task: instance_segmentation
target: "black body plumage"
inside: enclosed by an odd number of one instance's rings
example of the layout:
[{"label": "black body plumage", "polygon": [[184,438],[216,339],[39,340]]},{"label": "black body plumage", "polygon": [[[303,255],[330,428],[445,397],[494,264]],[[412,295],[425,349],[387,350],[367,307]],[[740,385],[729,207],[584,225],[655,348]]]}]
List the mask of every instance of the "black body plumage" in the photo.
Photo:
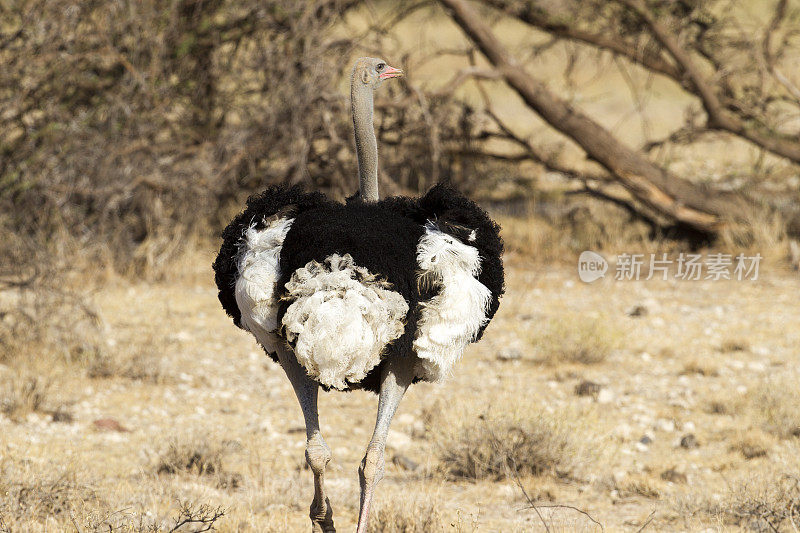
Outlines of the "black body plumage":
[{"label": "black body plumage", "polygon": [[[280,277],[276,284],[279,324],[291,301],[280,299],[293,272],[312,261],[322,262],[332,254],[350,254],[356,263],[385,280],[405,299],[409,307],[404,333],[384,350],[382,361],[392,357],[406,357],[411,355],[420,311],[418,304],[436,296],[438,288],[418,283],[417,247],[426,223],[432,222],[442,231],[477,249],[481,259],[481,270],[477,279],[492,292],[487,316],[490,320],[497,310],[504,287],[502,256],[503,246],[498,227],[479,206],[450,187],[439,184],[421,198],[393,197],[374,203],[368,203],[353,199],[344,204],[330,200],[320,193],[305,193],[301,187],[272,186],[262,193],[249,198],[245,210],[235,217],[222,234],[223,242],[213,266],[221,304],[237,326],[241,327],[241,312],[236,302],[235,288],[238,271],[237,261],[243,236],[249,227],[263,228],[267,221],[283,214],[294,219],[281,248],[279,262]],[[349,383],[349,388],[378,392],[382,363],[373,369],[359,383]],[[480,330],[477,339],[483,334],[485,324]]]}]

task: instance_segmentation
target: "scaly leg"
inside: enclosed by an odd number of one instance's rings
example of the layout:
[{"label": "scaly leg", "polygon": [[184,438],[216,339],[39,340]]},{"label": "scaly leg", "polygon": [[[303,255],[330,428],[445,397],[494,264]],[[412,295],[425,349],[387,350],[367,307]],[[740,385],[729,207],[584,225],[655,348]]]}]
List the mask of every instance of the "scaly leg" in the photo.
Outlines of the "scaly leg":
[{"label": "scaly leg", "polygon": [[318,383],[309,378],[305,370],[297,361],[294,355],[289,348],[282,347],[277,350],[279,360],[293,387],[301,407],[305,421],[307,440],[305,455],[306,460],[314,475],[314,497],[310,509],[310,515],[313,533],[324,533],[335,532],[330,503],[325,493],[324,482],[324,471],[331,458],[331,453],[320,432],[317,407]]},{"label": "scaly leg", "polygon": [[373,498],[375,485],[382,479],[384,472],[384,453],[387,435],[391,421],[404,394],[413,379],[413,357],[409,356],[405,358],[389,360],[384,370],[380,390],[379,401],[376,425],[364,458],[361,463],[359,470],[361,491],[359,519],[356,533],[366,533],[371,503]]}]

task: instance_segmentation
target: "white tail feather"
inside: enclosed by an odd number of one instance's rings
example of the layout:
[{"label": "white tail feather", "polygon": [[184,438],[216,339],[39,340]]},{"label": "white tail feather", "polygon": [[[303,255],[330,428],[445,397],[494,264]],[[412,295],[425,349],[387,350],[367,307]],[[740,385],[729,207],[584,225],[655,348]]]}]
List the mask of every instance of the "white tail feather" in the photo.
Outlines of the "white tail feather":
[{"label": "white tail feather", "polygon": [[293,273],[290,281],[286,284],[287,292],[285,298],[292,302],[282,319],[287,340],[294,343],[294,351],[298,361],[305,367],[309,375],[325,385],[339,389],[347,388],[347,381],[358,382],[380,362],[381,354],[388,343],[402,335],[408,305],[400,294],[390,289],[390,284],[377,278],[366,269],[355,264],[351,256],[334,254],[326,259],[324,264],[313,261]]}]

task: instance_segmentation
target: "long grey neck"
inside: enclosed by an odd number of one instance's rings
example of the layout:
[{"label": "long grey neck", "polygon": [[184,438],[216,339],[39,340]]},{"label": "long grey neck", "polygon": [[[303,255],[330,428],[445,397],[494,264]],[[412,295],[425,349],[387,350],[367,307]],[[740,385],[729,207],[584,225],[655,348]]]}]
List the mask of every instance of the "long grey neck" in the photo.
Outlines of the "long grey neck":
[{"label": "long grey neck", "polygon": [[351,83],[351,102],[358,163],[361,199],[365,201],[379,201],[378,186],[378,151],[376,138],[373,125],[373,91],[371,87],[356,79],[357,75],[354,71]]}]

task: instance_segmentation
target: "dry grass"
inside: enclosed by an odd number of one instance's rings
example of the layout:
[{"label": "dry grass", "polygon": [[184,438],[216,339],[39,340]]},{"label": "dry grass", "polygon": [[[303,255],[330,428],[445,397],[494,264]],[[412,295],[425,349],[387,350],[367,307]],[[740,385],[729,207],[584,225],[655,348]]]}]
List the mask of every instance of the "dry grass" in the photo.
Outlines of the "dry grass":
[{"label": "dry grass", "polygon": [[15,373],[5,378],[0,386],[0,411],[10,419],[19,421],[30,413],[42,413],[53,408],[51,396],[51,382],[45,377],[30,375],[21,375]]},{"label": "dry grass", "polygon": [[65,471],[56,471],[43,476],[27,478],[20,477],[14,478],[12,474],[4,469],[0,491],[4,495],[0,502],[0,515],[11,516],[16,520],[40,520],[57,515],[67,514],[79,504],[99,499],[97,495],[90,487],[79,484],[75,472]]},{"label": "dry grass", "polygon": [[87,366],[86,372],[88,377],[95,379],[119,377],[132,380],[144,381],[155,384],[163,384],[168,377],[164,370],[163,363],[163,357],[159,354],[154,352],[155,339],[145,339],[140,343],[136,343],[126,352],[117,351],[113,354],[109,351],[97,355]]},{"label": "dry grass", "polygon": [[391,533],[433,533],[446,531],[447,524],[439,511],[440,503],[433,497],[423,499],[419,498],[396,500],[384,503],[374,509],[370,519],[370,530],[374,532]]},{"label": "dry grass", "polygon": [[720,348],[720,352],[727,353],[749,351],[750,349],[749,343],[745,340],[741,339],[727,339],[721,344]]},{"label": "dry grass", "polygon": [[797,380],[785,377],[781,379],[770,379],[759,384],[753,391],[748,394],[747,402],[754,420],[765,430],[781,438],[800,437],[800,396],[797,389]]},{"label": "dry grass", "polygon": [[730,448],[731,451],[738,452],[747,460],[768,456],[773,444],[768,436],[759,430],[750,430],[742,432],[735,438],[731,441]]},{"label": "dry grass", "polygon": [[616,485],[616,489],[621,497],[625,497],[638,496],[651,499],[659,499],[662,495],[663,483],[645,474],[636,474],[625,478]]},{"label": "dry grass", "polygon": [[497,480],[528,475],[543,475],[568,476],[581,461],[583,453],[578,443],[581,421],[566,413],[553,415],[542,412],[536,414],[528,413],[516,415],[507,412],[481,416],[477,419],[465,423],[453,431],[443,432],[436,437],[440,467],[449,479],[490,479]]},{"label": "dry grass", "polygon": [[622,332],[612,325],[611,319],[604,318],[593,318],[582,315],[560,316],[556,319],[551,320],[531,334],[530,341],[540,361],[551,365],[555,365],[567,363],[589,365],[601,363],[616,349],[620,347],[624,338]]},{"label": "dry grass", "polygon": [[226,470],[224,466],[224,461],[234,443],[221,442],[202,437],[192,436],[170,441],[159,455],[155,469],[157,474],[178,475],[188,475],[212,479],[218,488],[234,489],[242,485],[243,478],[240,474]]},{"label": "dry grass", "polygon": [[557,264],[572,263],[583,250],[608,251],[624,249],[644,252],[667,251],[675,247],[675,243],[653,240],[648,235],[646,226],[639,222],[631,221],[627,214],[615,207],[590,199],[549,195],[543,199],[529,201],[523,216],[498,216],[497,221],[501,226],[506,252],[523,259],[542,264]]},{"label": "dry grass", "polygon": [[733,482],[721,498],[710,499],[707,494],[690,494],[677,500],[675,507],[678,514],[685,517],[692,516],[701,520],[710,518],[728,530],[733,525],[747,531],[770,532],[797,531],[800,526],[800,477],[795,470],[791,473],[775,471],[771,469]]},{"label": "dry grass", "polygon": [[681,372],[681,375],[698,375],[706,377],[715,377],[719,375],[719,367],[712,362],[706,359],[693,359],[685,363]]}]

